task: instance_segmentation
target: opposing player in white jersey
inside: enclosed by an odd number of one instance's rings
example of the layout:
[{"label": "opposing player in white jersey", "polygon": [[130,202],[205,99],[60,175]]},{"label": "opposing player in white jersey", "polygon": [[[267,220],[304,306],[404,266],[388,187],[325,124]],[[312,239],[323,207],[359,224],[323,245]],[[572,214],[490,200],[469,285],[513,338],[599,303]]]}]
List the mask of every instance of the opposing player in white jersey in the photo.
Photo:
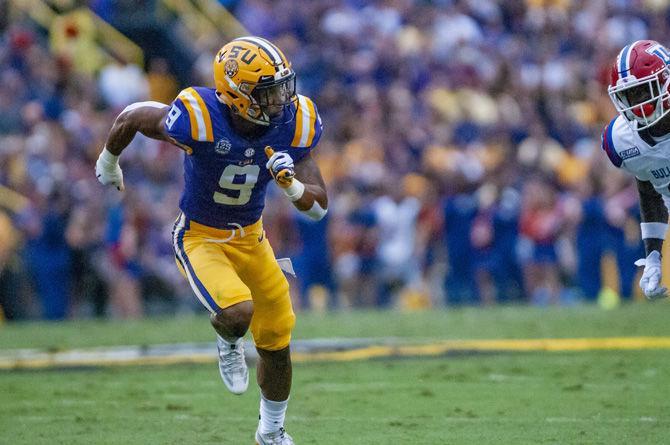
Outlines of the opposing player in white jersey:
[{"label": "opposing player in white jersey", "polygon": [[668,226],[668,209],[665,204],[670,204],[670,90],[670,54],[667,48],[655,41],[641,40],[625,46],[618,55],[611,70],[611,78],[608,90],[611,99],[619,114],[604,130],[602,136],[602,147],[614,165],[636,176],[640,200],[641,218],[641,232],[647,257],[639,260],[634,264],[645,267],[639,284],[648,299],[654,300],[667,296],[667,289],[661,285],[661,250]]}]

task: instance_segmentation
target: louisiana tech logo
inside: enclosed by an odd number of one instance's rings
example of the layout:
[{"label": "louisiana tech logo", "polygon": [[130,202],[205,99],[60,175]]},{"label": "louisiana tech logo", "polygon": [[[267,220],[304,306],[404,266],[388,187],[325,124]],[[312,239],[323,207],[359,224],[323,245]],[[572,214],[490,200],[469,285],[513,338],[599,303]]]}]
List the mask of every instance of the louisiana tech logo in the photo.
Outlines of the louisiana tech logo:
[{"label": "louisiana tech logo", "polygon": [[215,152],[219,154],[224,155],[229,153],[232,147],[232,143],[228,140],[226,138],[222,138],[216,143],[215,148]]}]

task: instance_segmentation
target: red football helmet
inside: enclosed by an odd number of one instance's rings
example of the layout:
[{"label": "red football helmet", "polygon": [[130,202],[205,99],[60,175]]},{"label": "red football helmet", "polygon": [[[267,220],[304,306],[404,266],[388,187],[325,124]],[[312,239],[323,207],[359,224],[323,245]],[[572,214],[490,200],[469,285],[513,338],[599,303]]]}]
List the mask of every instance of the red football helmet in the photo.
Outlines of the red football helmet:
[{"label": "red football helmet", "polygon": [[668,88],[670,84],[670,54],[666,48],[656,41],[650,40],[639,40],[623,48],[612,67],[610,84],[607,91],[618,112],[631,124],[636,123],[635,130],[642,130],[650,127],[670,112],[670,92]]}]

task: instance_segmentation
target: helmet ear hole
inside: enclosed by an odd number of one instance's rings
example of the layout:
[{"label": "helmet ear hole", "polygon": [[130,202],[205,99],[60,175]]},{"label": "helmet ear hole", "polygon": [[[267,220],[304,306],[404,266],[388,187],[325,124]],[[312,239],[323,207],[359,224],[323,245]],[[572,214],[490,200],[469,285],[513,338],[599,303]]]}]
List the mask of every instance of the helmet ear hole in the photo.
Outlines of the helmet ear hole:
[{"label": "helmet ear hole", "polygon": [[260,111],[257,106],[250,106],[247,112],[250,116],[256,118],[260,116]]}]

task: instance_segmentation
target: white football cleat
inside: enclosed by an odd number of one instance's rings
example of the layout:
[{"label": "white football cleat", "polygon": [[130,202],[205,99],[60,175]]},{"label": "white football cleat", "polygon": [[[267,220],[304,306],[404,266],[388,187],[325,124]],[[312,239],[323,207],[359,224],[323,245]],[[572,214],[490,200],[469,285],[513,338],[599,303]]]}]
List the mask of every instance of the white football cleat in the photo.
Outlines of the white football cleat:
[{"label": "white football cleat", "polygon": [[265,434],[261,434],[257,429],[255,437],[256,441],[256,445],[294,445],[294,442],[291,436],[282,427],[277,431]]},{"label": "white football cleat", "polygon": [[249,381],[249,374],[244,355],[243,339],[239,338],[235,343],[230,343],[224,340],[221,336],[217,334],[217,344],[220,374],[224,383],[230,392],[238,395],[243,393],[247,390]]}]

